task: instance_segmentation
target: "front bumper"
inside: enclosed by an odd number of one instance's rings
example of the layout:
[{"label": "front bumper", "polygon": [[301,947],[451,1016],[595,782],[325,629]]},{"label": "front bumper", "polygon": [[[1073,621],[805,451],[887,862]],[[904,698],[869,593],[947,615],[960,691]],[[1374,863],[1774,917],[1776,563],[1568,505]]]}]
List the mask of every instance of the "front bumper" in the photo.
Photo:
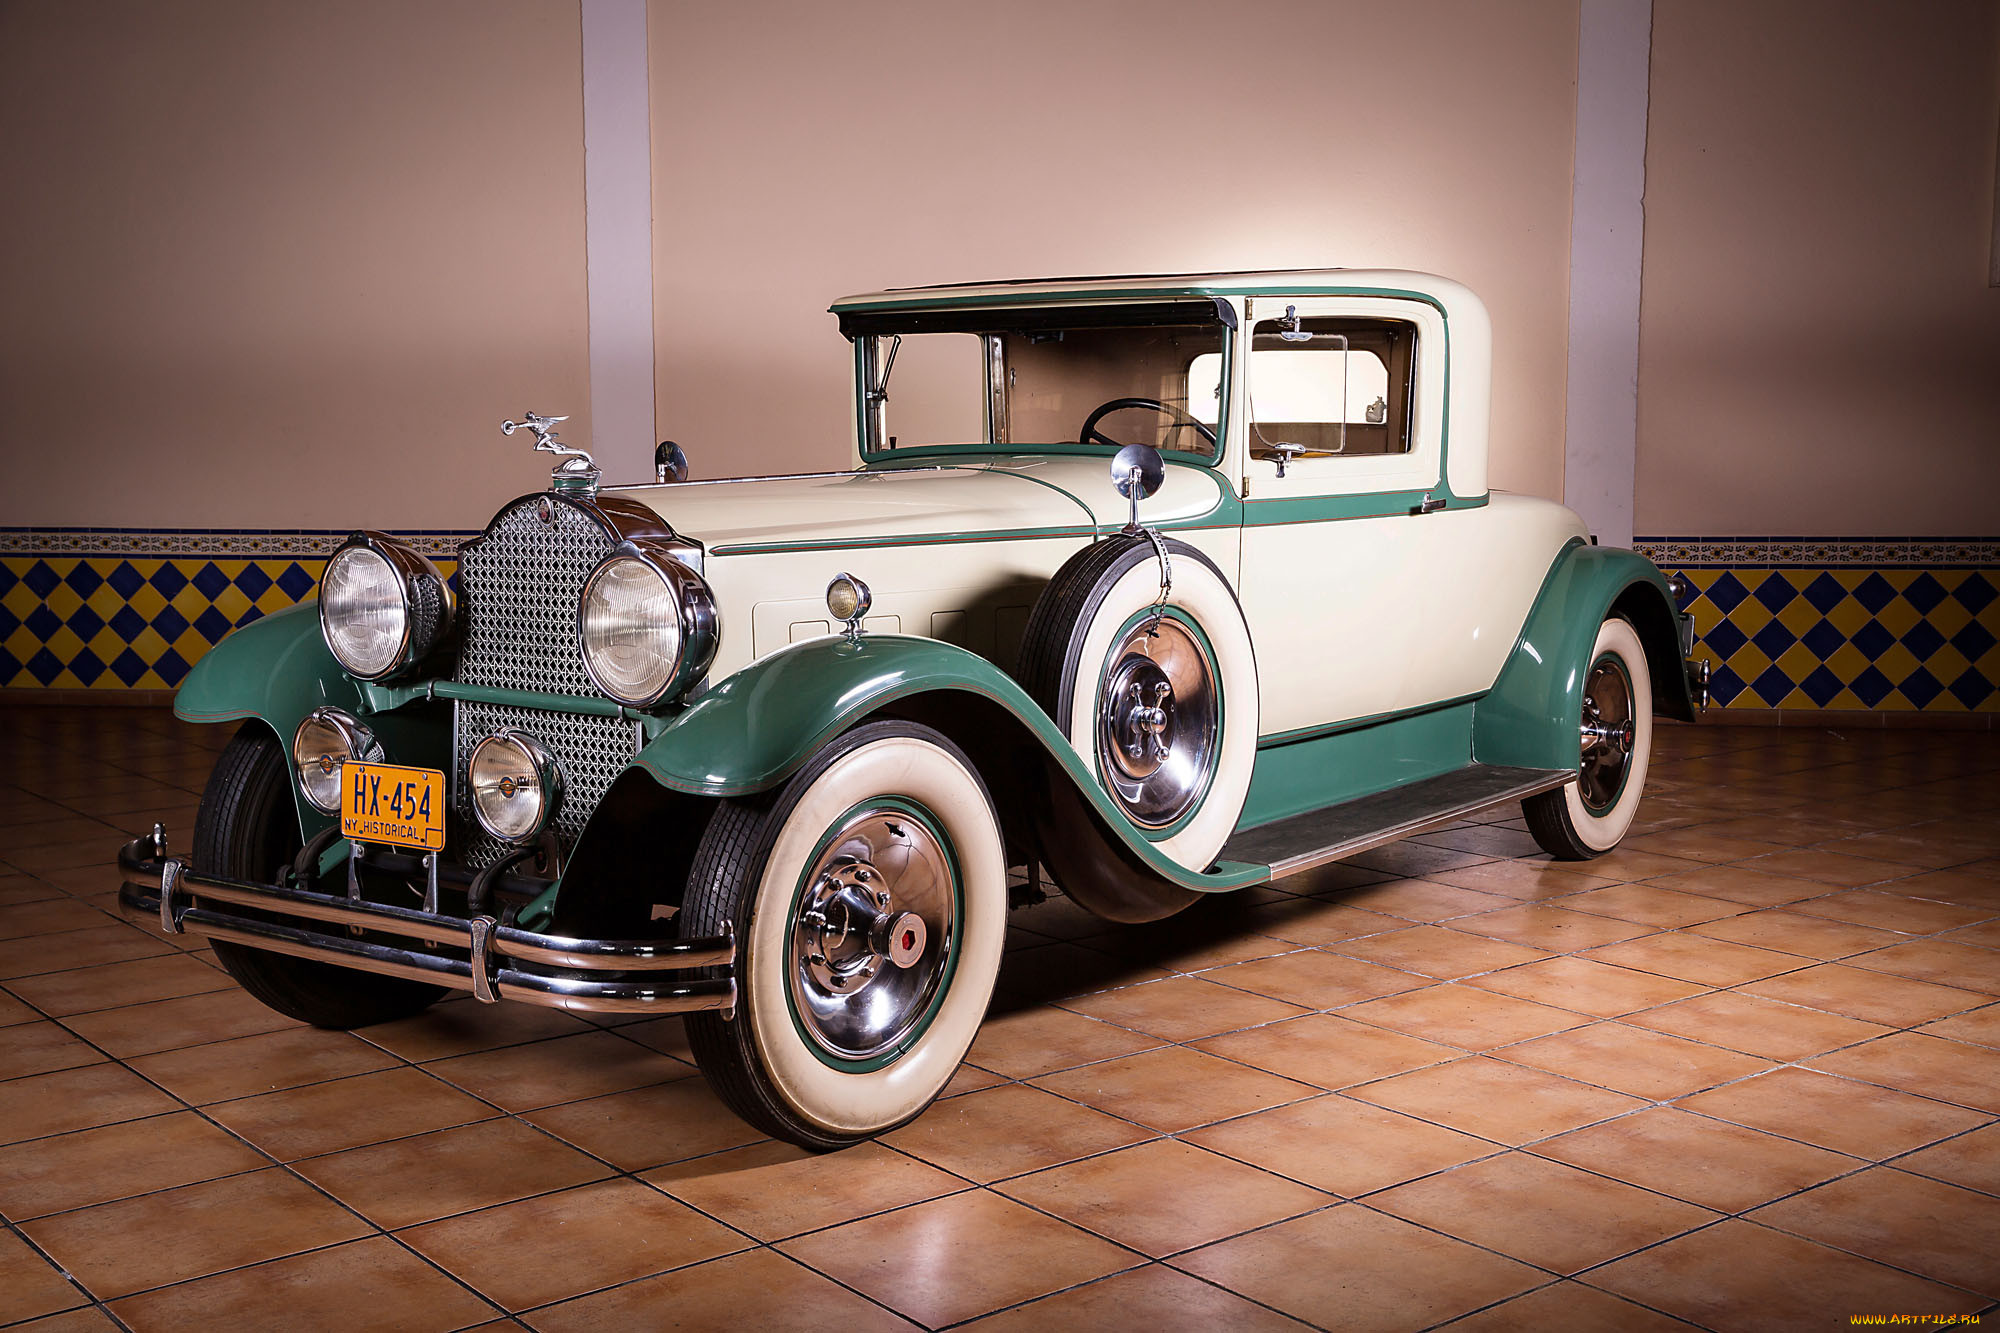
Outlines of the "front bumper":
[{"label": "front bumper", "polygon": [[546,935],[503,924],[494,916],[459,917],[281,886],[200,874],[179,858],[166,855],[164,830],[128,842],[119,854],[121,910],[170,934],[187,933],[272,952],[468,991],[484,1003],[506,999],[575,1012],[667,1014],[709,1010],[731,1015],[737,994],[734,977],[672,976],[705,968],[734,969],[735,945],[729,936],[689,940],[609,941]]}]

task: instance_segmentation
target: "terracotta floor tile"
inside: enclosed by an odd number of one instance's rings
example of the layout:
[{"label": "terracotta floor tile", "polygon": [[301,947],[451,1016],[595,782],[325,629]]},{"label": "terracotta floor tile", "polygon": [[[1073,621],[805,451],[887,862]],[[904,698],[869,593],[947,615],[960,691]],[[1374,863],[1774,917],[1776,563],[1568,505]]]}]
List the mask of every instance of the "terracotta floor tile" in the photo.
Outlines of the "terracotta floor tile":
[{"label": "terracotta floor tile", "polygon": [[2000,1115],[2000,1051],[1914,1032],[1902,1032],[1816,1058],[1810,1065],[1828,1072]]},{"label": "terracotta floor tile", "polygon": [[1839,959],[1901,941],[1905,936],[1821,917],[1774,909],[1752,912],[1688,928],[1691,934],[1822,960]]},{"label": "terracotta floor tile", "polygon": [[753,1329],[763,1333],[883,1333],[914,1328],[909,1322],[771,1250],[754,1250],[653,1277],[536,1311],[528,1317],[533,1327],[551,1333],[602,1333],[606,1330],[670,1327],[669,1319],[688,1329]]},{"label": "terracotta floor tile", "polygon": [[1889,973],[1906,978],[1980,992],[1988,996],[2000,995],[2000,953],[1973,945],[1934,939],[1901,943],[1846,959],[1850,966]]},{"label": "terracotta floor tile", "polygon": [[1298,1318],[1346,1333],[1403,1333],[1491,1304],[1547,1281],[1545,1273],[1356,1204],[1345,1204],[1210,1246],[1175,1259],[1174,1265]]},{"label": "terracotta floor tile", "polygon": [[1423,923],[1435,923],[1475,913],[1506,908],[1516,901],[1505,896],[1464,889],[1423,879],[1402,879],[1342,892],[1337,899],[1341,904]]},{"label": "terracotta floor tile", "polygon": [[1526,857],[1546,855],[1525,828],[1494,825],[1469,824],[1463,827],[1442,829],[1412,837],[1413,843],[1498,857]]},{"label": "terracotta floor tile", "polygon": [[995,1187],[1003,1194],[1145,1254],[1160,1258],[1304,1213],[1333,1202],[1327,1194],[1180,1141],[1161,1139],[1018,1178]]},{"label": "terracotta floor tile", "polygon": [[984,1182],[1029,1172],[1154,1137],[1150,1131],[1034,1087],[1010,1084],[935,1103],[914,1122],[885,1136],[883,1143],[970,1180]]},{"label": "terracotta floor tile", "polygon": [[453,1217],[400,1232],[400,1239],[510,1310],[523,1310],[748,1248],[748,1239],[654,1189],[633,1180],[614,1179]]},{"label": "terracotta floor tile", "polygon": [[1678,829],[1627,840],[1632,851],[1717,863],[1733,861],[1781,850],[1780,846],[1767,841],[1717,834],[1699,827]]},{"label": "terracotta floor tile", "polygon": [[1782,1068],[1771,1073],[1689,1097],[1678,1103],[1681,1108],[1864,1158],[1879,1159],[1905,1152],[1984,1123],[1987,1117],[1962,1108],[1805,1069]]},{"label": "terracotta floor tile", "polygon": [[1873,883],[1911,873],[1916,867],[1888,863],[1819,849],[1796,849],[1748,859],[1740,864],[1745,868],[1850,888]]},{"label": "terracotta floor tile", "polygon": [[1567,953],[1654,934],[1655,928],[1614,918],[1566,910],[1559,902],[1515,906],[1454,920],[1451,928],[1552,952]]},{"label": "terracotta floor tile", "polygon": [[1586,1020],[1576,1013],[1466,985],[1448,984],[1352,1006],[1342,1011],[1342,1016],[1399,1031],[1418,1038],[1470,1050],[1484,1050],[1579,1025]]},{"label": "terracotta floor tile", "polygon": [[2000,1257],[1991,1241],[2000,1231],[2000,1199],[1887,1167],[1875,1167],[1760,1208],[1748,1219],[1991,1297],[2000,1296]]},{"label": "terracotta floor tile", "polygon": [[496,1313],[494,1308],[386,1237],[372,1237],[130,1297],[113,1305],[116,1314],[138,1332],[211,1326],[220,1312],[236,1327],[390,1331],[411,1328],[451,1329],[482,1323]]},{"label": "terracotta floor tile", "polygon": [[88,1298],[56,1268],[10,1231],[0,1230],[0,1322],[12,1322],[50,1314],[84,1305]]},{"label": "terracotta floor tile", "polygon": [[1410,923],[1402,918],[1315,898],[1292,898],[1257,907],[1249,918],[1247,928],[1278,940],[1297,945],[1319,946],[1407,928]]},{"label": "terracotta floor tile", "polygon": [[966,1189],[966,1181],[875,1142],[862,1143],[832,1154],[811,1153],[788,1144],[768,1141],[650,1171],[644,1177],[661,1189],[761,1241],[777,1240]]},{"label": "terracotta floor tile", "polygon": [[1860,1167],[1863,1163],[1852,1157],[1672,1108],[1658,1106],[1536,1144],[1535,1153],[1718,1211],[1736,1213]]},{"label": "terracotta floor tile", "polygon": [[4,991],[0,989],[0,1028],[24,1022],[38,1021],[43,1017],[40,1013]]},{"label": "terracotta floor tile", "polygon": [[1153,1264],[1130,1270],[989,1316],[965,1327],[984,1333],[1040,1333],[1068,1329],[1210,1329],[1244,1333],[1287,1333],[1307,1326],[1166,1266]]},{"label": "terracotta floor tile", "polygon": [[[995,992],[1002,999],[1020,1004],[1047,1003],[1174,975],[1174,969],[1099,947],[1098,937],[1082,943],[1060,942],[1006,953]],[[1116,935],[1099,938],[1113,941]]]},{"label": "terracotta floor tile", "polygon": [[522,1004],[483,1005],[469,999],[443,1002],[414,1017],[358,1030],[361,1037],[378,1046],[411,1061],[426,1061],[547,1038],[589,1032],[592,1027],[579,1018],[555,1010]]},{"label": "terracotta floor tile", "polygon": [[1329,946],[1329,951],[1438,979],[1454,979],[1532,961],[1547,955],[1540,950],[1437,926],[1419,926]]},{"label": "terracotta floor tile", "polygon": [[1603,1022],[1525,1042],[1495,1053],[1500,1058],[1552,1072],[1582,1082],[1653,1100],[1667,1100],[1769,1070],[1771,1062],[1717,1047],[1615,1022]]},{"label": "terracotta floor tile", "polygon": [[182,1108],[174,1100],[129,1071],[115,1064],[103,1063],[0,1082],[0,1102],[5,1102],[6,1114],[0,1117],[0,1143],[12,1143],[135,1119]]},{"label": "terracotta floor tile", "polygon": [[1713,1221],[1718,1213],[1538,1157],[1511,1151],[1370,1196],[1370,1206],[1558,1273],[1571,1274]]},{"label": "terracotta floor tile", "polygon": [[1742,912],[1746,908],[1741,904],[1688,893],[1678,893],[1654,883],[1628,883],[1578,894],[1561,900],[1564,909],[1612,917],[1662,929],[1691,926]]},{"label": "terracotta floor tile", "polygon": [[1858,889],[1800,903],[1792,910],[1909,934],[1930,934],[1972,925],[1994,915],[1989,911],[1926,901],[1869,889]]},{"label": "terracotta floor tile", "polygon": [[1169,1047],[1035,1079],[1035,1086],[1168,1134],[1313,1095],[1319,1090],[1186,1047]]},{"label": "terracotta floor tile", "polygon": [[1699,985],[1577,957],[1557,957],[1468,979],[1468,985],[1525,1000],[1601,1017],[1615,1017],[1704,993]]},{"label": "terracotta floor tile", "polygon": [[[272,1168],[67,1212],[23,1224],[23,1230],[95,1294],[111,1298],[358,1237],[370,1231],[365,1223],[286,1171]],[[145,1236],[159,1243],[134,1243]]]},{"label": "terracotta floor tile", "polygon": [[[44,939],[65,932],[112,925],[111,918],[73,898],[62,897],[0,907],[0,940]],[[10,967],[0,975],[20,975]]]},{"label": "terracotta floor tile", "polygon": [[295,1021],[268,1008],[242,990],[235,988],[78,1015],[65,1020],[65,1026],[120,1059],[299,1025]]},{"label": "terracotta floor tile", "polygon": [[1219,968],[1205,974],[1209,980],[1313,1009],[1325,1009],[1428,985],[1425,978],[1316,950],[1307,949],[1258,960]]},{"label": "terracotta floor tile", "polygon": [[1138,1264],[1133,1252],[987,1191],[967,1191],[782,1243],[782,1252],[931,1328],[970,1318]]},{"label": "terracotta floor tile", "polygon": [[270,1163],[264,1155],[190,1111],[135,1120],[0,1148],[0,1212],[17,1221],[265,1167]]},{"label": "terracotta floor tile", "polygon": [[1991,1194],[2000,1195],[2000,1123],[1991,1124],[1896,1159],[1894,1165],[1900,1169]]},{"label": "terracotta floor tile", "polygon": [[204,1044],[131,1059],[130,1066],[183,1099],[199,1105],[386,1069],[401,1061],[349,1033],[291,1025],[272,1032]]},{"label": "terracotta floor tile", "polygon": [[1183,1139],[1325,1191],[1352,1198],[1446,1169],[1500,1150],[1490,1142],[1347,1097],[1327,1096],[1241,1117],[1185,1134]]},{"label": "terracotta floor tile", "polygon": [[1647,881],[1654,888],[1702,897],[1721,906],[1734,905],[1737,910],[1783,906],[1821,897],[1834,891],[1834,887],[1818,881],[1772,873],[1743,865],[1715,865],[1663,876]]},{"label": "terracotta floor tile", "polygon": [[1951,942],[1970,944],[1993,950],[2000,950],[2000,918],[1947,932],[1938,937]]},{"label": "terracotta floor tile", "polygon": [[1983,1299],[1754,1223],[1731,1219],[1614,1263],[1587,1276],[1588,1283],[1712,1329],[1769,1333],[1822,1333],[1858,1312],[1969,1312],[1980,1307]]},{"label": "terracotta floor tile", "polygon": [[519,1111],[672,1081],[694,1075],[694,1067],[610,1032],[596,1031],[515,1046],[431,1062],[425,1070],[509,1111]]},{"label": "terracotta floor tile", "polygon": [[73,1035],[56,1022],[44,1020],[22,1023],[0,1028],[0,1081],[100,1063],[106,1058],[103,1053]]},{"label": "terracotta floor tile", "polygon": [[961,1062],[939,1097],[944,1098],[952,1097],[994,1086],[1007,1081],[1000,1076],[972,1065],[968,1062]]},{"label": "terracotta floor tile", "polygon": [[1956,1015],[1924,1025],[1921,1031],[1927,1034],[1994,1048],[2000,1048],[2000,1005],[1991,1005]]},{"label": "terracotta floor tile", "polygon": [[1064,1006],[1101,1021],[1169,1041],[1186,1042],[1220,1033],[1256,1027],[1307,1012],[1301,1007],[1212,983],[1200,977],[1182,976],[1064,1001]]},{"label": "terracotta floor tile", "polygon": [[403,1067],[211,1105],[206,1114],[282,1162],[324,1154],[492,1118],[498,1111],[418,1069]]},{"label": "terracotta floor tile", "polygon": [[1631,1024],[1782,1061],[1796,1060],[1887,1034],[1892,1028],[1732,991],[1720,991],[1626,1016]]},{"label": "terracotta floor tile", "polygon": [[1911,980],[1842,964],[1823,964],[1798,972],[1742,985],[1744,992],[1893,1026],[1912,1026],[1989,1003],[1991,998],[1980,993]]},{"label": "terracotta floor tile", "polygon": [[1476,1057],[1379,1081],[1343,1094],[1495,1141],[1518,1146],[1615,1116],[1644,1105],[1640,1100],[1490,1058]]},{"label": "terracotta floor tile", "polygon": [[1563,1333],[1685,1333],[1694,1326],[1573,1281],[1561,1281],[1443,1326],[1439,1333]]},{"label": "terracotta floor tile", "polygon": [[1098,917],[1067,897],[1056,892],[1037,905],[1010,909],[1008,920],[1009,927],[1024,929],[1049,939],[1075,940],[1106,933],[1116,929],[1116,925]]},{"label": "terracotta floor tile", "polygon": [[298,1162],[296,1170],[382,1227],[393,1229],[585,1183],[609,1174],[605,1166],[518,1121],[500,1118]]},{"label": "terracotta floor tile", "polygon": [[1680,932],[1667,932],[1592,950],[1587,956],[1595,960],[1709,986],[1732,986],[1800,968],[1806,962],[1801,957]]},{"label": "terracotta floor tile", "polygon": [[1482,854],[1460,852],[1445,848],[1430,847],[1416,842],[1403,842],[1386,845],[1345,859],[1344,866],[1382,872],[1398,878],[1418,878],[1437,870],[1455,868],[1494,859]]},{"label": "terracotta floor tile", "polygon": [[1337,1015],[1310,1014],[1303,1017],[1194,1043],[1199,1049],[1291,1079],[1325,1088],[1340,1088],[1460,1057],[1458,1050]]},{"label": "terracotta floor tile", "polygon": [[1662,854],[1638,849],[1629,841],[1613,851],[1591,859],[1589,873],[1625,882],[1649,879],[1670,874],[1701,869],[1705,862],[1683,856]]},{"label": "terracotta floor tile", "polygon": [[85,907],[91,914],[91,928],[73,929],[56,935],[32,935],[0,942],[0,979],[10,979],[131,959],[167,955],[176,952],[170,945],[122,922],[111,922],[101,914]]},{"label": "terracotta floor tile", "polygon": [[701,1079],[682,1080],[524,1113],[523,1118],[625,1171],[634,1171],[757,1142],[767,1137],[728,1110]]},{"label": "terracotta floor tile", "polygon": [[1951,903],[1980,910],[1990,915],[2000,912],[2000,878],[1968,868],[1955,868],[1916,875],[1880,886],[1883,890],[1918,898]]},{"label": "terracotta floor tile", "polygon": [[[969,1062],[1009,1078],[1024,1078],[1158,1047],[1158,1038],[1064,1008],[1037,1007],[987,1017],[966,1057]],[[1097,1001],[1111,1002],[1134,987],[1090,997]],[[1082,1001],[1071,1001],[1072,1006],[1082,1007]]]},{"label": "terracotta floor tile", "polygon": [[[1288,951],[1296,945],[1259,931],[1258,914],[1263,908],[1233,901],[1237,894],[1219,894],[1164,921],[1146,925],[1125,926],[1083,942],[1087,949],[1102,952],[1137,968],[1169,973],[1192,973]],[[1385,929],[1400,923],[1385,918]]]},{"label": "terracotta floor tile", "polygon": [[7,983],[10,990],[51,1016],[62,1017],[95,1010],[232,988],[236,985],[227,974],[189,954],[173,953],[129,961],[18,978]]},{"label": "terracotta floor tile", "polygon": [[1428,877],[1435,882],[1526,901],[1538,901],[1562,897],[1590,889],[1606,887],[1620,881],[1568,868],[1565,864],[1544,860],[1509,860],[1491,862],[1434,872]]}]

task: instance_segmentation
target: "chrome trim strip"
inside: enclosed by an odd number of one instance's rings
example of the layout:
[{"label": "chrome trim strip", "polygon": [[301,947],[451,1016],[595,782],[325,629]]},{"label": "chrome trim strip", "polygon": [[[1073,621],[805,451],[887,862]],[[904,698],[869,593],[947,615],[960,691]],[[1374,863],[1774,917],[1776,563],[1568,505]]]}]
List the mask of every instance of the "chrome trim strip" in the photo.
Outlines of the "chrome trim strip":
[{"label": "chrome trim strip", "polygon": [[1274,862],[1270,866],[1270,880],[1274,881],[1393,842],[1454,823],[1467,815],[1495,805],[1566,785],[1576,780],[1578,774],[1566,771],[1540,776],[1505,789],[1404,821],[1375,829],[1366,834]]}]

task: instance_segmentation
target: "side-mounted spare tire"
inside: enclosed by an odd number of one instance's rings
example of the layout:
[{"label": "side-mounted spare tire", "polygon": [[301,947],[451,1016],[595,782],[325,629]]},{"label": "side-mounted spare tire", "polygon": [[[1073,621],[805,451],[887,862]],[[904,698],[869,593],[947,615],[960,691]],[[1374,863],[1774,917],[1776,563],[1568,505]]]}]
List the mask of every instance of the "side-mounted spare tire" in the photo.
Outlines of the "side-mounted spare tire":
[{"label": "side-mounted spare tire", "polygon": [[[1031,612],[1022,642],[1016,678],[1062,729],[1125,819],[1165,857],[1193,872],[1206,871],[1235,828],[1246,800],[1256,753],[1259,711],[1258,680],[1249,627],[1228,579],[1203,554],[1181,542],[1122,532],[1079,551],[1058,570]],[[1087,802],[1060,780],[1050,783],[1040,833],[1049,870],[1073,899],[1100,916],[1119,921],[1151,921],[1177,912],[1200,896],[1163,879],[1096,834]],[[1163,593],[1161,548],[1171,575]]]}]

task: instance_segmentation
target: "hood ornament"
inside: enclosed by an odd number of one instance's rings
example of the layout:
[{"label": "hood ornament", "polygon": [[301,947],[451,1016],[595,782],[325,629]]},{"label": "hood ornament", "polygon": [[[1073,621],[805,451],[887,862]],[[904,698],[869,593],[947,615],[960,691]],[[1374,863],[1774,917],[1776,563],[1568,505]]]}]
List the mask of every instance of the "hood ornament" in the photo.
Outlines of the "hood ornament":
[{"label": "hood ornament", "polygon": [[535,450],[563,456],[564,461],[551,471],[552,490],[595,495],[601,475],[588,451],[568,446],[559,440],[555,426],[569,419],[567,415],[543,416],[528,410],[522,421],[504,420],[501,427],[502,435],[509,436],[522,429],[530,430],[535,436]]}]

